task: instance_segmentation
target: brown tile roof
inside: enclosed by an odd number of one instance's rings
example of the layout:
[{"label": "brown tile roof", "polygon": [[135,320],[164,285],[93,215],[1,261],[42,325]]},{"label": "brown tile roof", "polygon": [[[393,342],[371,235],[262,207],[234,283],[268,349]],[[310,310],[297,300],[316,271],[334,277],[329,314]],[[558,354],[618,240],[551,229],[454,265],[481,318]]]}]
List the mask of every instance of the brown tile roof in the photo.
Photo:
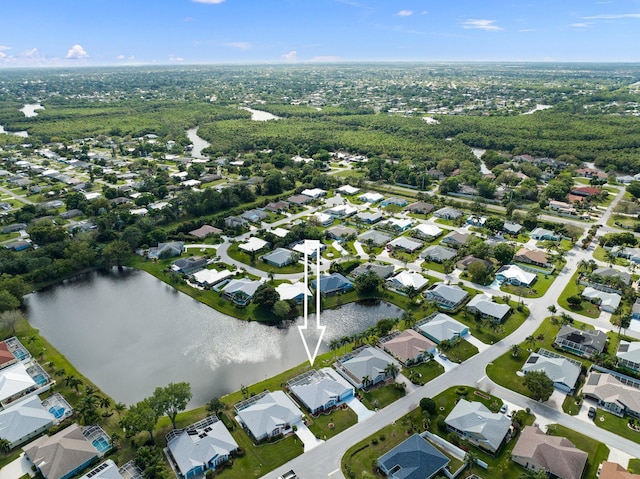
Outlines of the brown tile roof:
[{"label": "brown tile roof", "polygon": [[0,342],[0,367],[2,367],[8,363],[15,362],[16,358],[14,356],[9,350],[4,340],[3,342]]},{"label": "brown tile roof", "polygon": [[606,461],[602,463],[602,468],[600,472],[599,479],[640,479],[640,475],[629,472],[625,469],[619,464],[612,462]]},{"label": "brown tile roof", "polygon": [[413,359],[425,351],[432,349],[437,345],[428,339],[421,334],[409,328],[394,338],[384,343],[383,347],[390,352],[403,362]]},{"label": "brown tile roof", "polygon": [[538,250],[530,250],[526,248],[522,248],[516,253],[516,257],[524,258],[529,260],[535,263],[542,264],[548,264],[548,259],[547,255],[544,251]]}]

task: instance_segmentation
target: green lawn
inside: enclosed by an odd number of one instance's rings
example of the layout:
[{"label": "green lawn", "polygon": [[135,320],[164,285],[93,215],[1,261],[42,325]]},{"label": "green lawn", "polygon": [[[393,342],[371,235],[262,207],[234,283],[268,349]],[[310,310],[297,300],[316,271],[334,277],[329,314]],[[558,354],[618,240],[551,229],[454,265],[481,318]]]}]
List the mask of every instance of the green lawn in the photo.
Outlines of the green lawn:
[{"label": "green lawn", "polygon": [[422,269],[423,268],[429,270],[431,270],[445,274],[444,268],[444,264],[431,261],[427,262],[426,261],[421,264]]},{"label": "green lawn", "polygon": [[640,474],[640,459],[636,458],[634,458],[629,460],[628,471],[636,474]]},{"label": "green lawn", "polygon": [[[465,308],[451,316],[469,327],[472,334],[481,341],[487,344],[492,344],[500,340],[509,335],[522,325],[529,315],[529,310],[526,306],[522,306],[522,311],[518,311],[518,302],[511,300],[509,303],[512,309],[512,311],[504,322],[501,324],[491,322],[477,321],[474,315]],[[496,299],[498,303],[504,303],[503,298],[497,297]]]},{"label": "green lawn", "polygon": [[623,437],[637,443],[640,443],[640,432],[635,431],[628,427],[628,418],[621,418],[606,411],[598,408],[596,416],[594,419],[594,424],[601,428]]},{"label": "green lawn", "polygon": [[[420,363],[420,364],[407,367],[403,367],[402,374],[406,377],[411,379],[414,384],[420,385],[424,385],[444,372],[444,367],[434,360],[432,360],[425,363]],[[412,378],[410,377],[416,375]]]},{"label": "green lawn", "polygon": [[316,436],[318,438],[325,440],[334,436],[354,425],[359,421],[356,413],[351,409],[346,407],[344,408],[339,408],[330,412],[329,414],[322,414],[316,418],[311,418],[309,428]]},{"label": "green lawn", "polygon": [[600,311],[598,307],[592,303],[586,300],[576,307],[572,306],[567,302],[567,298],[573,296],[580,296],[585,287],[578,284],[577,281],[579,277],[579,273],[576,271],[567,285],[558,298],[558,305],[568,310],[587,317],[596,318],[600,316]]},{"label": "green lawn", "polygon": [[[606,251],[601,246],[597,246],[593,254],[593,258],[600,261],[607,263],[609,263],[605,255]],[[629,260],[622,258],[615,258],[615,262],[613,264],[621,265],[626,266],[630,264]]]},{"label": "green lawn", "polygon": [[556,424],[548,425],[547,433],[551,435],[564,437],[568,439],[579,449],[587,453],[588,457],[587,463],[582,477],[592,479],[597,478],[597,469],[600,463],[607,460],[610,450],[606,445],[592,438],[585,436],[563,426]]},{"label": "green lawn", "polygon": [[580,410],[580,405],[576,403],[576,398],[571,395],[567,395],[563,402],[562,408],[565,413],[574,416],[578,414]]},{"label": "green lawn", "polygon": [[537,273],[537,279],[530,288],[519,286],[514,286],[509,284],[503,283],[500,288],[502,291],[523,297],[530,298],[540,298],[547,292],[557,275],[557,271],[561,271],[565,263],[563,262],[562,264],[558,265],[554,274],[547,274]]},{"label": "green lawn", "polygon": [[397,387],[395,383],[387,384],[380,387],[375,387],[368,391],[361,391],[360,393],[362,397],[362,403],[371,410],[382,409],[391,404],[405,395],[405,391]]},{"label": "green lawn", "polygon": [[444,351],[451,361],[461,363],[474,356],[479,352],[476,346],[472,344],[465,340],[460,340],[450,349]]},{"label": "green lawn", "polygon": [[247,265],[250,265],[267,273],[280,274],[298,273],[303,271],[304,267],[301,263],[297,262],[279,268],[271,265],[261,260],[259,256],[268,253],[262,252],[256,255],[254,261],[252,261],[251,255],[245,252],[240,250],[237,243],[233,243],[228,249],[228,253],[230,257]]}]

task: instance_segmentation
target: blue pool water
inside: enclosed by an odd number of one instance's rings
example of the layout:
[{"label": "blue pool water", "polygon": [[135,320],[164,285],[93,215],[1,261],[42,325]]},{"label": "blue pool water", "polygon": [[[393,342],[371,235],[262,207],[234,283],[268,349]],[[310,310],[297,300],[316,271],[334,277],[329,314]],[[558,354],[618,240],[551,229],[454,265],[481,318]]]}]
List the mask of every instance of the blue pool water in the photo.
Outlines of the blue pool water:
[{"label": "blue pool water", "polygon": [[16,359],[21,360],[22,360],[26,357],[26,353],[23,351],[19,349],[18,350],[14,350],[12,353]]},{"label": "blue pool water", "polygon": [[47,383],[47,379],[43,374],[39,374],[35,376],[34,375],[33,380],[39,385],[43,385]]},{"label": "blue pool water", "polygon": [[61,418],[65,414],[65,410],[63,407],[59,406],[51,406],[53,407],[49,408],[49,412],[57,419]]},{"label": "blue pool water", "polygon": [[104,452],[111,448],[108,442],[104,437],[100,437],[92,442],[93,446],[95,447],[98,452]]}]

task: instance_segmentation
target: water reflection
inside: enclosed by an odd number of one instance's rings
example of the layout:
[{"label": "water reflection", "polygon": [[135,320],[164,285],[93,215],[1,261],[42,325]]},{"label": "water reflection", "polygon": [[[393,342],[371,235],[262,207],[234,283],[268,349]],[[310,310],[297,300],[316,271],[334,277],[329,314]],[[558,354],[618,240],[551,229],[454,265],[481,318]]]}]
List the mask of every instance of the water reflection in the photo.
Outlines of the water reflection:
[{"label": "water reflection", "polygon": [[[307,360],[296,325],[302,323],[301,319],[287,327],[274,327],[255,322],[240,321],[222,314],[192,299],[144,272],[126,269],[107,273],[93,273],[77,277],[62,284],[27,296],[28,320],[63,354],[82,372],[116,400],[131,404],[151,394],[155,387],[178,381],[190,381],[194,397],[191,405],[201,405],[215,395],[222,395],[238,389],[241,384],[252,384]],[[384,303],[369,306],[351,303],[322,313],[321,323],[328,326],[320,352],[327,352],[329,340],[354,333],[373,325],[381,318],[402,316],[400,308]],[[315,324],[315,318],[310,318],[310,324]]]}]

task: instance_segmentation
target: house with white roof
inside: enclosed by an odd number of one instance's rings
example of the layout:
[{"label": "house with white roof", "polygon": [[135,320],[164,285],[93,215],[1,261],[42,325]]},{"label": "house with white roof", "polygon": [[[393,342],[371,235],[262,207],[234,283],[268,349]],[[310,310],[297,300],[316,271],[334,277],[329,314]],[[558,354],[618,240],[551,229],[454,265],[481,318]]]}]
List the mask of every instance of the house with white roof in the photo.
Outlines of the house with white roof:
[{"label": "house with white roof", "polygon": [[510,264],[501,267],[496,274],[496,279],[501,282],[505,282],[517,286],[531,286],[536,280],[538,276],[534,273],[528,272],[516,265]]},{"label": "house with white roof", "polygon": [[335,365],[338,372],[348,381],[358,389],[375,385],[385,380],[389,377],[387,368],[391,363],[399,367],[398,362],[386,353],[379,349],[369,346],[365,346],[357,349],[339,358]]},{"label": "house with white roof", "polygon": [[313,297],[309,289],[305,286],[303,282],[297,282],[292,284],[288,283],[282,283],[277,285],[275,289],[278,293],[281,300],[293,300],[298,303],[302,303],[305,295],[310,299]]},{"label": "house with white roof", "polygon": [[55,418],[52,414],[43,407],[42,403],[38,397],[34,395],[15,402],[6,408],[0,411],[0,438],[8,440],[10,450],[19,445],[24,443],[48,429],[54,424]]},{"label": "house with white roof", "polygon": [[532,352],[522,367],[522,371],[525,375],[533,371],[537,372],[542,371],[553,381],[554,387],[563,392],[571,394],[573,393],[581,372],[582,365],[580,362],[541,348],[538,352]]},{"label": "house with white roof", "polygon": [[7,404],[23,396],[30,394],[38,389],[38,385],[27,371],[27,366],[20,362],[0,370],[0,403]]},{"label": "house with white roof", "polygon": [[233,452],[238,449],[238,445],[223,423],[216,416],[212,415],[186,428],[173,430],[166,436],[167,444],[165,451],[168,458],[181,479],[189,479],[202,474],[208,470],[214,470],[220,465],[228,461]]},{"label": "house with white roof", "polygon": [[327,192],[325,190],[318,188],[315,188],[311,189],[306,189],[301,192],[302,195],[307,196],[313,199],[317,199],[321,197],[326,195]]},{"label": "house with white roof", "polygon": [[379,211],[372,211],[374,212],[364,211],[366,212],[361,212],[355,215],[355,218],[359,221],[368,224],[374,224],[378,222],[384,218],[383,214]]},{"label": "house with white roof", "polygon": [[253,236],[248,238],[246,242],[238,244],[238,248],[248,253],[254,253],[259,251],[266,247],[269,243],[262,239]]},{"label": "house with white roof", "polygon": [[616,356],[618,359],[618,366],[622,366],[636,372],[640,372],[640,342],[630,342],[622,340],[621,339]]},{"label": "house with white roof", "polygon": [[412,253],[422,248],[424,245],[421,241],[405,236],[400,236],[387,243],[387,250],[395,249],[399,249],[407,252]]},{"label": "house with white roof", "polygon": [[358,212],[358,208],[348,205],[345,204],[341,205],[337,205],[325,211],[329,215],[340,218],[346,218],[354,215]]},{"label": "house with white roof", "polygon": [[368,192],[358,196],[359,200],[369,203],[376,203],[381,201],[385,198],[382,194],[375,192]]},{"label": "house with white roof", "polygon": [[498,452],[511,428],[511,420],[502,414],[492,412],[480,402],[470,402],[465,399],[461,398],[450,413],[445,419],[447,429],[457,434],[462,438],[479,447],[493,453]]},{"label": "house with white roof", "polygon": [[319,370],[312,370],[294,378],[287,382],[287,387],[291,392],[305,407],[312,414],[316,414],[323,411],[327,411],[354,395],[354,387],[335,371],[329,368],[324,368]]},{"label": "house with white roof", "polygon": [[469,311],[474,314],[478,314],[484,318],[489,318],[494,321],[501,322],[504,320],[511,310],[510,306],[507,304],[503,304],[494,302],[491,297],[483,293],[484,294],[479,294],[473,297],[466,306]]},{"label": "house with white roof", "polygon": [[469,334],[469,330],[467,326],[445,314],[441,313],[435,313],[415,324],[414,329],[433,341],[437,344],[445,340],[450,341],[454,341]]},{"label": "house with white roof", "polygon": [[78,479],[143,479],[142,470],[136,466],[133,460],[126,463],[121,467],[118,467],[112,459],[108,459],[97,466]]},{"label": "house with white roof", "polygon": [[437,303],[438,307],[451,310],[455,309],[462,305],[469,296],[468,292],[456,285],[449,285],[442,283],[437,283],[424,293],[425,298],[429,301],[433,301]]},{"label": "house with white roof", "polygon": [[429,224],[420,223],[411,230],[414,235],[425,239],[432,240],[442,235],[443,234],[443,230],[435,225]]},{"label": "house with white roof", "polygon": [[545,240],[556,241],[560,238],[552,231],[544,228],[538,227],[530,231],[530,238],[537,240]]},{"label": "house with white roof", "polygon": [[314,218],[318,221],[319,224],[325,227],[329,226],[333,223],[334,219],[334,217],[329,214],[321,212],[316,212],[311,216]]},{"label": "house with white roof", "polygon": [[246,278],[242,278],[238,279],[231,279],[222,289],[222,297],[240,306],[246,306],[250,302],[259,286],[264,283],[261,281],[257,281]]},{"label": "house with white roof", "polygon": [[359,188],[353,187],[349,185],[344,185],[339,188],[336,191],[342,194],[351,196],[359,192],[360,190]]},{"label": "house with white roof", "polygon": [[213,269],[203,269],[192,274],[192,279],[200,286],[208,288],[213,286],[227,279],[231,278],[234,274],[230,271],[226,270],[217,271]]},{"label": "house with white roof", "polygon": [[251,435],[257,441],[278,436],[290,432],[291,428],[302,420],[303,413],[289,397],[282,391],[271,392],[267,390],[236,405],[235,409],[238,421]]},{"label": "house with white roof", "polygon": [[622,298],[619,294],[610,292],[601,291],[589,286],[584,289],[582,293],[582,297],[590,301],[599,305],[601,310],[606,312],[613,313],[619,306]]},{"label": "house with white roof", "polygon": [[413,224],[413,220],[408,218],[392,218],[382,223],[381,223],[380,227],[387,228],[396,232],[403,232],[409,229]]},{"label": "house with white roof", "polygon": [[387,279],[387,283],[390,287],[399,291],[406,291],[407,289],[412,287],[416,291],[422,290],[428,283],[428,279],[418,272],[405,270],[400,272],[391,278]]}]

